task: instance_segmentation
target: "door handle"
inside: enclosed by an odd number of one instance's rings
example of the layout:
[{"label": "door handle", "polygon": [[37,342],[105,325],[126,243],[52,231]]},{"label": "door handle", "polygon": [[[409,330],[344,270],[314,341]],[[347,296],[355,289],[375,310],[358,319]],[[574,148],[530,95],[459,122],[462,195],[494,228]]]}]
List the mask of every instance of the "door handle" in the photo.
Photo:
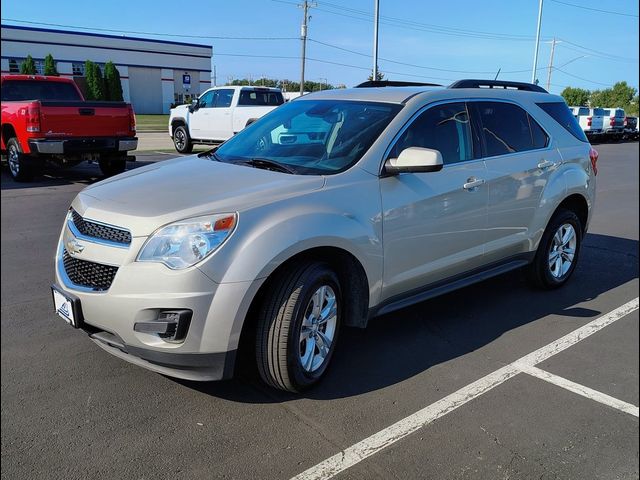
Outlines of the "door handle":
[{"label": "door handle", "polygon": [[547,160],[543,160],[536,166],[541,170],[545,170],[552,167],[556,165],[556,164]]},{"label": "door handle", "polygon": [[468,191],[474,191],[481,185],[485,183],[485,179],[477,179],[474,177],[472,177],[468,179],[467,178],[467,182],[463,184],[463,188]]}]

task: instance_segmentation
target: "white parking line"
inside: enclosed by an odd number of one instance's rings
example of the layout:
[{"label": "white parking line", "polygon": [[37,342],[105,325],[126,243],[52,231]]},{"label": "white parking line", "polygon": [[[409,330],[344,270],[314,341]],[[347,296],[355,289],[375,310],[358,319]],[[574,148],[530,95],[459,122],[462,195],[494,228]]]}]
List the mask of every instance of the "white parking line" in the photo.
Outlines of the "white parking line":
[{"label": "white parking line", "polygon": [[520,368],[522,372],[551,383],[575,393],[603,404],[609,406],[638,417],[639,415],[639,407],[633,405],[587,387],[533,366],[525,364],[517,364],[518,368]]},{"label": "white parking line", "polygon": [[292,480],[315,480],[328,479],[382,450],[428,424],[483,394],[521,372],[521,368],[537,364],[575,344],[638,309],[639,298],[635,299],[579,328],[555,341],[497,370],[407,417],[349,447],[294,477]]}]

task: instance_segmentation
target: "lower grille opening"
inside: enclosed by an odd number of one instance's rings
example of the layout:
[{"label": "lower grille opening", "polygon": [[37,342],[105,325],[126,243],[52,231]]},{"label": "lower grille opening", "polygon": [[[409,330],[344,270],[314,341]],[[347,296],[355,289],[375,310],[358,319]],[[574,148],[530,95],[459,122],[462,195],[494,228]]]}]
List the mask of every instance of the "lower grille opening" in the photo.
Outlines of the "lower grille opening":
[{"label": "lower grille opening", "polygon": [[70,280],[76,285],[89,288],[98,291],[105,291],[109,289],[117,271],[118,267],[100,264],[71,257],[65,249],[63,252],[63,263],[65,271]]}]

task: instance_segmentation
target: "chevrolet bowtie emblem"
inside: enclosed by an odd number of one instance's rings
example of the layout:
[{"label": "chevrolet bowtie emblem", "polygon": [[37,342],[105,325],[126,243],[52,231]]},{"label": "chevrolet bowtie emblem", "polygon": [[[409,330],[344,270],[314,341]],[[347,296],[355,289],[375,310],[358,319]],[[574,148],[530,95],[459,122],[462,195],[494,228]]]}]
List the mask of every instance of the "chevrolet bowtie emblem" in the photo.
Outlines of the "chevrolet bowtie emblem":
[{"label": "chevrolet bowtie emblem", "polygon": [[66,249],[68,253],[73,254],[79,254],[83,251],[85,247],[79,242],[74,238],[70,238],[66,243]]}]

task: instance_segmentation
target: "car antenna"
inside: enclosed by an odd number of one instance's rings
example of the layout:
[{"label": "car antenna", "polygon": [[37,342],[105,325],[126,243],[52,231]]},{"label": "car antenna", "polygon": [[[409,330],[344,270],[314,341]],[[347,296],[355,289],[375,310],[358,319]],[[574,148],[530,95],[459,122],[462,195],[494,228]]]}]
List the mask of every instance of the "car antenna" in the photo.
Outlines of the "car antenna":
[{"label": "car antenna", "polygon": [[497,80],[499,74],[501,70],[501,66],[498,70],[494,79],[494,81]]}]

